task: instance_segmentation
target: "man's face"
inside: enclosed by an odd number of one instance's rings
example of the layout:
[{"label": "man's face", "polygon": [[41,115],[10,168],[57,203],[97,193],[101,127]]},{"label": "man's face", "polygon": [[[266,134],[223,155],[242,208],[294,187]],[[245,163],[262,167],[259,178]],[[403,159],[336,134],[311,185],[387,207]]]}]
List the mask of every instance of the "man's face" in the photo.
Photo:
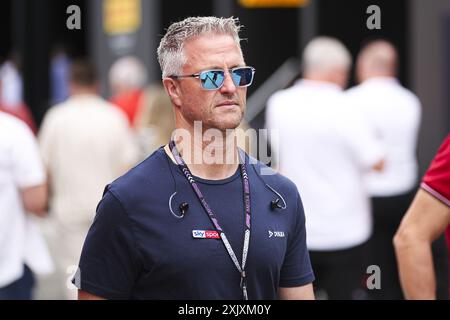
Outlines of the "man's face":
[{"label": "man's face", "polygon": [[192,125],[194,121],[202,121],[203,129],[214,128],[221,130],[236,128],[240,123],[244,114],[246,99],[246,87],[236,87],[232,80],[228,70],[232,68],[245,65],[242,53],[232,37],[228,35],[207,34],[190,39],[186,42],[184,48],[187,63],[184,65],[182,74],[186,75],[191,74],[196,74],[202,71],[210,69],[221,69],[225,70],[225,78],[222,88],[215,90],[206,90],[202,88],[199,78],[186,78],[174,80],[178,90],[178,99],[173,100],[179,109],[181,120],[186,122]]}]

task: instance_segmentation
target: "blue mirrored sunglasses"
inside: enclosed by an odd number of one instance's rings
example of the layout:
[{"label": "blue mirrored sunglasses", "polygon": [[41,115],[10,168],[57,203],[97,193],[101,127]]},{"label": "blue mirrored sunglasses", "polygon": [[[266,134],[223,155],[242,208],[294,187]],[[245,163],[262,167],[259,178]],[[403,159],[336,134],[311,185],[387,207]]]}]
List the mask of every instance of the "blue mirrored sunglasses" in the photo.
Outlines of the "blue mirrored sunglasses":
[{"label": "blue mirrored sunglasses", "polygon": [[[206,90],[215,90],[220,89],[223,85],[225,78],[225,71],[220,69],[214,69],[212,70],[206,70],[196,74],[184,75],[174,75],[169,77],[175,79],[192,77],[200,79],[202,88]],[[249,66],[244,67],[238,67],[230,69],[229,72],[235,86],[240,87],[246,87],[251,85],[254,77],[255,69]]]}]

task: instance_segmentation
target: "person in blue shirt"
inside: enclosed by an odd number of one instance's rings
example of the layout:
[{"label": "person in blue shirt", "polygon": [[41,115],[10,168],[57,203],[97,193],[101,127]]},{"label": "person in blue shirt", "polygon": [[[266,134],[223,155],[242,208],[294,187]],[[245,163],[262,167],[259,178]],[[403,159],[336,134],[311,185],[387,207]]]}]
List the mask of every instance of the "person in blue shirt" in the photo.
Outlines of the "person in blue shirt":
[{"label": "person in blue shirt", "polygon": [[255,70],[245,64],[240,45],[238,20],[233,18],[191,17],[169,26],[158,47],[158,57],[162,72],[162,81],[174,107],[176,127],[172,140],[126,174],[107,186],[84,245],[74,282],[79,289],[79,299],[279,299],[314,299],[312,284],[314,278],[306,245],[305,220],[301,199],[295,185],[290,181],[249,156],[236,145],[235,131],[243,117],[246,101],[246,87],[252,84]]}]

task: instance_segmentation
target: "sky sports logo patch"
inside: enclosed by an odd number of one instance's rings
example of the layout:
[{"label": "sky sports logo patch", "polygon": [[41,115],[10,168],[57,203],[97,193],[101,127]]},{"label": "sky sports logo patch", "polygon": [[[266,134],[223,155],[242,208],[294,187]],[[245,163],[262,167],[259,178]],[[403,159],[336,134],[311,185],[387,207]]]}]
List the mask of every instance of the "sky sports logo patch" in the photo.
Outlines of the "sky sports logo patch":
[{"label": "sky sports logo patch", "polygon": [[220,236],[218,232],[217,231],[201,230],[193,230],[192,232],[193,238],[198,239],[220,239]]}]

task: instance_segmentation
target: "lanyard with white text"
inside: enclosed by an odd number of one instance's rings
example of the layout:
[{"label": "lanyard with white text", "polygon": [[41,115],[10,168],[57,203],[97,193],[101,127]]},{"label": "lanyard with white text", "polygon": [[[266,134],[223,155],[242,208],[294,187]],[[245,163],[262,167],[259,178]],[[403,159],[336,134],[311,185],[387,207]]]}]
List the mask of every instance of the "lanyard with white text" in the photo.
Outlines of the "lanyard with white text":
[{"label": "lanyard with white text", "polygon": [[220,234],[221,239],[230,257],[235,265],[241,276],[241,284],[240,284],[243,294],[244,300],[248,300],[247,287],[245,269],[249,246],[250,236],[251,217],[250,212],[250,194],[249,181],[245,161],[241,160],[240,168],[243,182],[243,186],[245,214],[245,225],[244,242],[242,256],[242,266],[240,265],[236,256],[226,236],[213,212],[206,201],[186,164],[180,155],[173,140],[169,142],[169,147],[178,165],[188,181],[191,185],[198,198],[213,224],[216,229]]}]

